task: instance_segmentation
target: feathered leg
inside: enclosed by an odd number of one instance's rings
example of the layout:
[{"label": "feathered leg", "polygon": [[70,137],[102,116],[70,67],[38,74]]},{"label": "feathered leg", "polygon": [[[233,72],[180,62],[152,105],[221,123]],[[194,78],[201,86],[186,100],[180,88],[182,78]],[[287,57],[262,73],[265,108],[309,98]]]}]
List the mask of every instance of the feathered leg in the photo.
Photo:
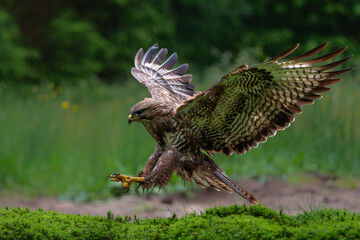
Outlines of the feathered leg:
[{"label": "feathered leg", "polygon": [[149,174],[154,168],[163,152],[160,147],[158,144],[154,152],[147,161],[143,169],[137,176],[139,177],[143,177]]},{"label": "feathered leg", "polygon": [[168,147],[160,157],[156,164],[150,173],[144,176],[145,182],[141,183],[141,187],[144,189],[149,189],[155,187],[160,187],[160,188],[166,185],[169,181],[173,173],[178,166],[178,161],[181,155],[181,153],[174,147]]},{"label": "feathered leg", "polygon": [[[140,183],[143,189],[149,189],[155,187],[161,187],[167,184],[171,177],[174,171],[177,167],[177,162],[180,156],[180,152],[174,147],[169,147],[161,154],[160,151],[156,151],[149,160],[144,168],[142,172],[139,173],[138,177],[130,177],[123,175],[115,173],[107,176],[114,182],[122,182],[123,188],[129,190],[132,182]],[[162,155],[159,158],[158,156],[158,155]]]}]

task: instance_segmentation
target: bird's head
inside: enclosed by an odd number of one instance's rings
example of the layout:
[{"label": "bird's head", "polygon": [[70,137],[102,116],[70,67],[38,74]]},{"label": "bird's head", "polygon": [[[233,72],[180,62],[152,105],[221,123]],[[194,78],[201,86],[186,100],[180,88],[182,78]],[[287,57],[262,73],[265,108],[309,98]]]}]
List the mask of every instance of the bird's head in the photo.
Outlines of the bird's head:
[{"label": "bird's head", "polygon": [[128,119],[128,123],[131,124],[131,123],[136,121],[141,122],[148,121],[152,120],[155,114],[157,114],[157,113],[156,109],[159,107],[159,103],[151,99],[143,99],[145,100],[139,102],[132,107],[129,114]]}]

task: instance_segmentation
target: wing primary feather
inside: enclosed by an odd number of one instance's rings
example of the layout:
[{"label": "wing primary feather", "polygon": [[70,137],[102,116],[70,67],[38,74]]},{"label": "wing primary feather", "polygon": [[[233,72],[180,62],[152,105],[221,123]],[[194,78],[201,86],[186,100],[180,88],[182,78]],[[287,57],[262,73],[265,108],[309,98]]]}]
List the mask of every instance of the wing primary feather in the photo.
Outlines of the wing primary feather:
[{"label": "wing primary feather", "polygon": [[142,64],[145,65],[145,63],[149,63],[153,58],[158,49],[158,44],[156,43],[150,47],[146,52],[142,59]]},{"label": "wing primary feather", "polygon": [[158,69],[165,69],[167,70],[171,68],[176,62],[178,58],[178,57],[177,53],[173,53]]},{"label": "wing primary feather", "polygon": [[172,74],[172,73],[175,74],[183,75],[188,69],[189,68],[188,64],[183,64],[173,69],[168,71],[165,75]]},{"label": "wing primary feather", "polygon": [[179,81],[184,84],[186,84],[190,83],[192,79],[192,75],[188,74],[184,75],[170,75],[167,74],[163,75],[168,80],[175,80]]},{"label": "wing primary feather", "polygon": [[326,79],[329,78],[342,74],[344,74],[345,73],[353,70],[353,68],[349,69],[341,70],[338,71],[326,72],[321,73],[326,75]]},{"label": "wing primary feather", "polygon": [[315,68],[320,71],[324,71],[329,69],[334,68],[344,63],[349,60],[352,56],[352,55],[343,59],[329,64],[317,67]]},{"label": "wing primary feather", "polygon": [[288,61],[295,62],[297,62],[301,60],[309,57],[319,52],[325,48],[328,44],[328,42],[326,42],[317,47],[299,56],[289,59]]},{"label": "wing primary feather", "polygon": [[317,58],[315,58],[301,63],[313,65],[314,64],[322,62],[328,60],[337,56],[343,52],[347,49],[347,45],[346,47],[336,50],[334,52],[321,56]]},{"label": "wing primary feather", "polygon": [[167,101],[177,106],[195,94],[194,86],[191,82],[192,78],[192,74],[185,74],[189,67],[188,64],[183,64],[173,69],[171,68],[177,63],[178,55],[174,53],[166,59],[168,51],[165,47],[158,50],[160,46],[156,43],[147,50],[145,54],[142,48],[138,50],[134,60],[135,67],[131,69],[132,75],[142,84],[147,87],[153,99]]},{"label": "wing primary feather", "polygon": [[296,44],[292,47],[281,53],[267,61],[265,62],[274,62],[278,60],[287,56],[297,49],[299,45],[299,43]]},{"label": "wing primary feather", "polygon": [[327,80],[323,80],[319,81],[319,85],[321,86],[325,86],[332,85],[342,80],[343,79],[325,79]]},{"label": "wing primary feather", "polygon": [[161,48],[163,49],[160,49],[156,56],[154,58],[152,62],[151,63],[151,64],[160,65],[164,60],[168,52],[169,51],[165,48]]},{"label": "wing primary feather", "polygon": [[[240,155],[257,146],[261,142],[265,142],[267,138],[275,135],[277,131],[287,128],[295,119],[295,115],[302,112],[301,106],[311,104],[316,100],[322,97],[319,93],[332,90],[328,86],[341,81],[341,79],[331,79],[354,69],[332,70],[348,61],[351,56],[335,61],[331,60],[346,50],[346,46],[323,56],[305,60],[324,49],[328,43],[324,43],[319,46],[301,55],[288,60],[276,62],[293,52],[298,46],[297,44],[280,54],[264,63],[249,69],[237,68],[224,75],[219,82],[204,92],[196,95],[186,101],[176,109],[176,116],[184,118],[191,129],[197,129],[196,138],[202,148],[210,152],[221,152],[229,156],[234,150]],[[312,67],[312,63],[320,65]],[[333,62],[323,62],[329,60]],[[200,114],[192,114],[195,112]]]},{"label": "wing primary feather", "polygon": [[194,95],[195,93],[195,84],[191,83],[189,83],[186,87],[186,89],[190,90],[191,92],[192,90],[192,94],[190,95]]},{"label": "wing primary feather", "polygon": [[136,68],[140,67],[142,58],[143,56],[143,50],[144,49],[140,48],[137,53],[135,57],[134,62],[135,67],[138,67]]},{"label": "wing primary feather", "polygon": [[326,92],[331,90],[331,88],[329,88],[321,86],[316,86],[312,88],[311,92],[317,93],[321,93]]}]

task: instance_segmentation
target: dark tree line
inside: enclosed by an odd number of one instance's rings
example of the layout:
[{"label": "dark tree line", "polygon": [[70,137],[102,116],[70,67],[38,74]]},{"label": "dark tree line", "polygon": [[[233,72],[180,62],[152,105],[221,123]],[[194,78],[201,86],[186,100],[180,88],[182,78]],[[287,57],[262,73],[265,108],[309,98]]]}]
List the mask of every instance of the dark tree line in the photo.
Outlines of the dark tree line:
[{"label": "dark tree line", "polygon": [[156,42],[172,51],[177,51],[181,56],[183,61],[189,62],[198,70],[210,65],[219,60],[219,52],[229,51],[235,55],[248,47],[260,47],[270,56],[299,41],[306,50],[325,41],[330,41],[332,47],[348,45],[354,54],[359,53],[360,25],[360,4],[359,0],[337,1],[310,1],[306,0],[274,1],[260,0],[256,1],[234,0],[180,0],[176,1],[162,0],[149,0],[145,1],[135,0],[31,0],[3,0],[0,4],[0,81],[27,82],[32,83],[48,81],[55,82],[74,82],[95,77],[107,82],[122,81],[129,75],[135,52],[141,47],[146,48]]}]

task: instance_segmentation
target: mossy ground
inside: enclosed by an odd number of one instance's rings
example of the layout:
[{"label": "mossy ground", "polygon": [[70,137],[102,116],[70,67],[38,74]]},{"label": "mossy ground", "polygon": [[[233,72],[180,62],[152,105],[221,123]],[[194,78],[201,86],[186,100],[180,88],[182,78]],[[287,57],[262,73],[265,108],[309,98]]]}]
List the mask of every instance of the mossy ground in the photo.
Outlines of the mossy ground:
[{"label": "mossy ground", "polygon": [[360,239],[360,213],[351,213],[345,210],[326,209],[302,213],[295,216],[290,216],[281,212],[277,212],[262,206],[247,207],[234,205],[229,207],[212,208],[201,214],[192,214],[179,218],[175,216],[167,218],[139,219],[135,217],[114,217],[110,211],[107,217],[81,215],[61,214],[56,212],[32,211],[26,208],[0,209],[0,239],[131,239],[279,239],[283,238],[300,239]]}]

